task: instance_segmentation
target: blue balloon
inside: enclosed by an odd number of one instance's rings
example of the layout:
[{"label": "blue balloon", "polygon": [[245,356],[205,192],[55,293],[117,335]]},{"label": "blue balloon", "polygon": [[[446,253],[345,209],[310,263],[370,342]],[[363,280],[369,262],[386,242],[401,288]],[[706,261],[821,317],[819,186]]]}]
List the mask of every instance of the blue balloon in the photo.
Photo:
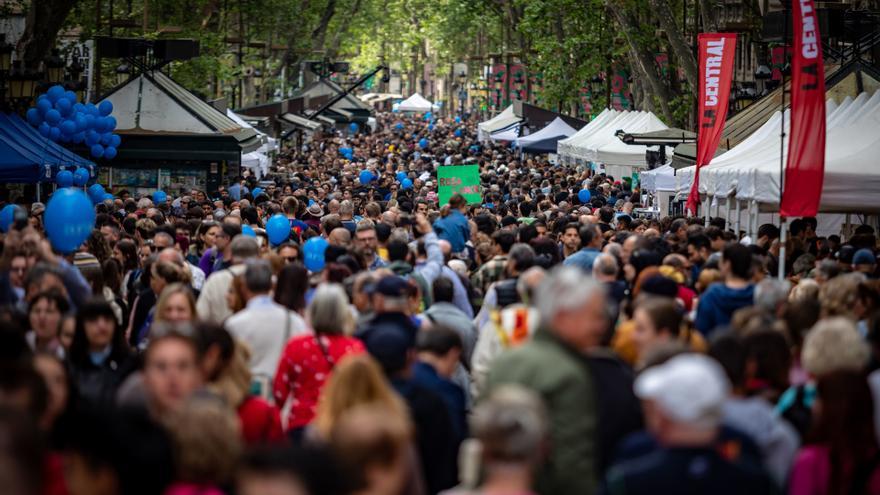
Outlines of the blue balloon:
[{"label": "blue balloon", "polygon": [[48,138],[50,134],[51,128],[51,127],[48,123],[44,122],[38,126],[38,131],[41,135],[42,136]]},{"label": "blue balloon", "polygon": [[107,126],[107,131],[111,131],[115,130],[117,125],[117,121],[115,117],[111,116],[107,116],[106,118]]},{"label": "blue balloon", "polygon": [[53,108],[46,111],[45,116],[45,120],[51,125],[56,125],[61,119],[61,115],[59,111]]},{"label": "blue balloon", "polygon": [[418,143],[419,147],[423,149],[427,148],[429,144],[429,141],[425,138],[421,138]]},{"label": "blue balloon", "polygon": [[71,90],[68,90],[64,92],[64,97],[69,100],[72,104],[76,104],[77,100],[77,96],[75,92]]},{"label": "blue balloon", "polygon": [[117,148],[118,148],[121,143],[121,138],[120,136],[116,134],[112,134],[111,137],[111,141],[110,146]]},{"label": "blue balloon", "polygon": [[263,192],[263,189],[259,187],[255,187],[251,192],[253,197],[256,198],[259,194]]},{"label": "blue balloon", "polygon": [[64,97],[58,99],[55,103],[55,108],[63,115],[68,115],[72,108],[73,102]]},{"label": "blue balloon", "polygon": [[100,183],[93,184],[87,189],[89,197],[96,203],[99,202],[106,192]]},{"label": "blue balloon", "polygon": [[64,120],[60,126],[61,132],[66,136],[70,136],[76,133],[77,129],[76,122],[69,120]]},{"label": "blue balloon", "polygon": [[96,121],[96,117],[94,115],[87,113],[85,113],[84,118],[85,116],[86,125],[85,129],[89,130],[94,129]]},{"label": "blue balloon", "polygon": [[278,245],[288,240],[290,233],[290,222],[284,215],[280,214],[273,215],[267,222],[265,229],[270,242],[273,245]]},{"label": "blue balloon", "polygon": [[167,194],[163,191],[160,190],[153,193],[152,198],[154,204],[158,205],[167,202]]},{"label": "blue balloon", "polygon": [[404,124],[400,122],[397,122],[395,125],[395,129],[399,131],[404,129]]},{"label": "blue balloon", "polygon": [[324,269],[325,263],[325,252],[328,246],[327,240],[322,237],[312,237],[304,244],[303,249],[304,263],[307,269],[312,272],[318,272]]},{"label": "blue balloon", "polygon": [[36,107],[40,114],[44,116],[48,111],[52,109],[52,103],[46,98],[44,99],[38,100]]},{"label": "blue balloon", "polygon": [[94,116],[99,116],[99,112],[96,106],[92,103],[89,103],[85,104],[85,109],[84,109],[87,114]]},{"label": "blue balloon", "polygon": [[114,198],[114,197],[112,193],[105,193],[102,199],[104,200],[102,201],[113,200]]},{"label": "blue balloon", "polygon": [[108,125],[107,118],[103,117],[95,117],[94,130],[100,134],[102,134],[108,131]]},{"label": "blue balloon", "polygon": [[369,171],[368,170],[364,170],[360,172],[359,179],[361,184],[365,185],[370,183],[374,178],[373,174]]},{"label": "blue balloon", "polygon": [[461,118],[460,116],[456,116],[454,120],[456,124],[462,123],[461,122]]},{"label": "blue balloon", "polygon": [[76,124],[78,131],[83,131],[87,130],[88,126],[88,122],[87,121],[86,116],[81,113],[77,113],[74,117],[74,120]]},{"label": "blue balloon", "polygon": [[42,116],[37,108],[29,108],[26,113],[27,122],[33,126],[38,126],[43,120]]},{"label": "blue balloon", "polygon": [[94,146],[100,142],[101,135],[96,131],[92,129],[85,132],[85,141],[88,146]]},{"label": "blue balloon", "polygon": [[407,178],[407,176],[406,172],[400,171],[396,173],[396,176],[398,182],[402,182],[403,180]]},{"label": "blue balloon", "polygon": [[92,157],[96,158],[100,158],[103,156],[104,152],[104,147],[99,144],[95,144],[91,146],[90,151]]},{"label": "blue balloon", "polygon": [[18,207],[12,204],[8,204],[0,212],[0,231],[4,232],[8,232],[9,229],[13,224],[15,220],[15,214]]},{"label": "blue balloon", "polygon": [[54,86],[50,87],[46,94],[50,102],[54,104],[56,102],[60,99],[64,97],[65,91],[63,87],[59,85]]},{"label": "blue balloon", "polygon": [[578,197],[579,201],[583,204],[585,204],[589,202],[591,198],[591,194],[589,190],[587,189],[583,189],[578,192]]},{"label": "blue balloon", "polygon": [[429,131],[433,131],[435,127],[433,123],[431,124],[429,124],[428,129]]},{"label": "blue balloon", "polygon": [[77,168],[73,175],[74,180],[74,184],[78,187],[83,187],[88,181],[90,177],[89,171],[85,168]]},{"label": "blue balloon", "polygon": [[456,129],[454,132],[454,136],[457,137],[461,137],[462,133],[461,129]]},{"label": "blue balloon", "polygon": [[256,233],[250,225],[244,224],[246,225],[242,225],[242,235],[243,235],[247,236],[256,238]]},{"label": "blue balloon", "polygon": [[117,154],[118,150],[115,147],[111,146],[107,146],[104,150],[104,158],[109,160],[110,159],[114,159]]},{"label": "blue balloon", "polygon": [[424,115],[424,119],[427,121],[429,121],[431,120],[433,116],[432,112],[429,111]]},{"label": "blue balloon", "polygon": [[50,130],[49,135],[49,139],[56,141],[60,140],[61,136],[61,130],[57,127],[52,127]]},{"label": "blue balloon", "polygon": [[73,173],[67,170],[61,170],[56,174],[55,181],[58,187],[64,188],[65,187],[69,187],[73,185],[74,177]]},{"label": "blue balloon", "polygon": [[352,122],[349,126],[349,129],[351,133],[357,133],[359,128],[357,123]]},{"label": "blue balloon", "polygon": [[78,144],[84,142],[85,138],[85,136],[84,132],[77,132],[72,136],[71,141]]},{"label": "blue balloon", "polygon": [[75,112],[80,113],[84,111],[85,107],[82,103],[74,103],[73,108]]},{"label": "blue balloon", "polygon": [[44,214],[45,231],[53,248],[62,253],[69,253],[78,249],[91,233],[95,222],[95,212],[91,201],[81,190],[74,188],[63,188],[55,191],[49,201]]},{"label": "blue balloon", "polygon": [[97,108],[98,112],[101,116],[107,116],[111,114],[113,110],[113,105],[111,101],[106,100],[101,102]]},{"label": "blue balloon", "polygon": [[401,188],[406,190],[407,189],[411,189],[413,186],[412,180],[408,178],[407,178],[402,181],[401,182]]}]

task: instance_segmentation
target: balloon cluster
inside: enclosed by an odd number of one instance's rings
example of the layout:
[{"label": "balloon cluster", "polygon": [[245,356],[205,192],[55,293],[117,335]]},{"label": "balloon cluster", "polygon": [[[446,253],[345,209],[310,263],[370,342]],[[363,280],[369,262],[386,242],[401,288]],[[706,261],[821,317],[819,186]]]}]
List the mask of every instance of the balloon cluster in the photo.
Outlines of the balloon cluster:
[{"label": "balloon cluster", "polygon": [[84,168],[79,167],[73,172],[66,170],[60,170],[55,177],[55,183],[60,188],[65,188],[73,186],[80,187],[84,187],[89,180],[90,174],[88,170]]},{"label": "balloon cluster", "polygon": [[87,191],[89,197],[94,205],[100,203],[106,199],[113,199],[113,196],[105,191],[102,185],[98,183],[90,185]]},{"label": "balloon cluster", "polygon": [[113,105],[108,101],[103,101],[97,106],[92,103],[78,103],[76,94],[72,91],[65,91],[61,85],[55,85],[37,99],[35,106],[27,110],[26,117],[28,122],[37,129],[41,135],[54,141],[63,143],[86,144],[92,157],[110,159],[116,156],[121,140],[119,135],[113,133],[117,124],[115,117],[111,116]]},{"label": "balloon cluster", "polygon": [[338,149],[338,150],[341,155],[350,161],[353,159],[353,149],[350,147],[342,147]]}]

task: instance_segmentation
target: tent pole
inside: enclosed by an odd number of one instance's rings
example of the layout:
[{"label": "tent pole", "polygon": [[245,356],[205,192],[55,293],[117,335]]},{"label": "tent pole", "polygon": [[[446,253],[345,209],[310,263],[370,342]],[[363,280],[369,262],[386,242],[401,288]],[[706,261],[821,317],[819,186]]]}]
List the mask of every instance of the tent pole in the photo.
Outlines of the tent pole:
[{"label": "tent pole", "polygon": [[734,232],[737,238],[740,239],[740,220],[741,216],[740,201],[737,199],[735,199],[735,215],[734,228]]},{"label": "tent pole", "polygon": [[756,205],[754,200],[750,200],[747,205],[748,209],[747,215],[749,236],[756,241],[756,233],[757,227],[755,226],[756,222]]},{"label": "tent pole", "polygon": [[704,223],[704,227],[708,227],[710,218],[712,202],[712,198],[711,196],[707,194],[706,199],[705,218]]},{"label": "tent pole", "polygon": [[845,241],[848,241],[850,237],[851,227],[851,213],[847,212],[845,216],[845,220],[843,232]]},{"label": "tent pole", "polygon": [[786,242],[787,235],[786,230],[786,218],[781,216],[780,217],[780,240],[779,238],[780,246],[779,254],[778,279],[783,281],[785,278],[785,270]]},{"label": "tent pole", "polygon": [[730,228],[732,207],[731,201],[733,200],[732,195],[731,195],[726,198],[726,227]]},{"label": "tent pole", "polygon": [[39,202],[41,201],[41,184],[42,183],[38,182],[36,184],[36,201]]}]

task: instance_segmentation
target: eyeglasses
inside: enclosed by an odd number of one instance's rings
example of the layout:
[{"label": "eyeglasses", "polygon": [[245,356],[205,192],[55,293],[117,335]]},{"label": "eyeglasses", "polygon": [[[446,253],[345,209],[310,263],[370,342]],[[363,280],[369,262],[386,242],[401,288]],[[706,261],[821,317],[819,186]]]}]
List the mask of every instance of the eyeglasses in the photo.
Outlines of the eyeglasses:
[{"label": "eyeglasses", "polygon": [[284,256],[286,257],[281,257],[288,263],[292,263],[298,261],[298,256]]}]

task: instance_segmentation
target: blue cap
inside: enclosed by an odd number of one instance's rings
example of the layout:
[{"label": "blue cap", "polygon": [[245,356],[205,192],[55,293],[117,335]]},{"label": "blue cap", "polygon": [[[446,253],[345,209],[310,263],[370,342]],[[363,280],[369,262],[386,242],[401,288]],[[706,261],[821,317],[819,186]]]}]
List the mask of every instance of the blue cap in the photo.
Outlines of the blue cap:
[{"label": "blue cap", "polygon": [[410,288],[409,284],[404,278],[394,275],[390,275],[383,278],[366,288],[366,292],[371,293],[377,293],[384,296],[398,298],[405,297],[409,294]]},{"label": "blue cap", "polygon": [[852,265],[872,265],[876,264],[876,257],[870,249],[864,248],[857,251],[854,255],[852,261]]}]

